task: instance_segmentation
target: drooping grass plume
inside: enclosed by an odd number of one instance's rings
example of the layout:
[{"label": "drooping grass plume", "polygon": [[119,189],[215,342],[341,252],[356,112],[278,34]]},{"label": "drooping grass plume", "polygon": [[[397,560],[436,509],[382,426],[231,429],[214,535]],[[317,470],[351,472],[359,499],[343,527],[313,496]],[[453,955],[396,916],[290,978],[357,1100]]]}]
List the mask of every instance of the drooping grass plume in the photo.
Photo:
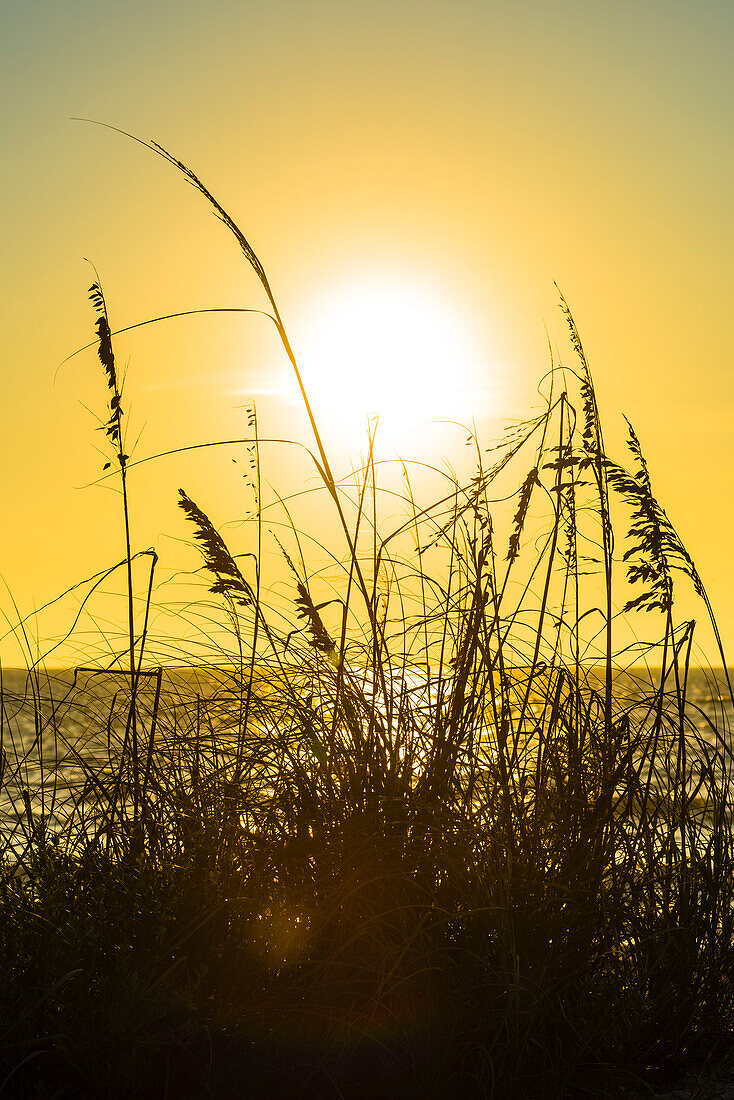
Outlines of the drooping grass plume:
[{"label": "drooping grass plume", "polygon": [[628,537],[633,544],[624,552],[623,561],[635,559],[628,568],[628,579],[633,584],[638,582],[646,586],[644,591],[625,605],[625,612],[635,609],[668,611],[673,603],[673,582],[670,569],[676,568],[683,571],[691,580],[697,593],[701,595],[702,583],[692,560],[671,522],[653,495],[648,468],[637,435],[628,420],[628,444],[637,468],[635,474],[630,474],[616,464],[608,463],[607,474],[611,486],[634,508]]},{"label": "drooping grass plume", "polygon": [[334,654],[336,650],[336,643],[327,630],[319,612],[332,601],[327,601],[318,605],[315,604],[306,585],[301,579],[291,557],[283,550],[284,557],[296,580],[297,597],[295,603],[298,617],[305,621],[312,645],[320,652],[329,655]]},{"label": "drooping grass plume", "polygon": [[511,563],[515,561],[519,554],[520,541],[531,500],[533,489],[540,484],[538,478],[538,471],[535,466],[527,474],[520,489],[518,506],[513,521],[513,527],[509,542],[507,560]]},{"label": "drooping grass plume", "polygon": [[100,315],[95,325],[98,336],[98,356],[104,368],[111,396],[110,401],[110,419],[105,426],[105,433],[112,443],[117,447],[121,465],[124,465],[126,457],[121,454],[121,420],[123,415],[115,361],[105,299],[100,284],[96,282],[89,288],[89,296],[95,308]]},{"label": "drooping grass plume", "polygon": [[195,527],[195,539],[201,544],[205,567],[216,576],[216,580],[209,590],[215,594],[222,594],[229,597],[242,607],[253,606],[255,602],[255,596],[251,586],[245,578],[226,546],[223,539],[208,517],[182,489],[179,489],[179,505]]}]

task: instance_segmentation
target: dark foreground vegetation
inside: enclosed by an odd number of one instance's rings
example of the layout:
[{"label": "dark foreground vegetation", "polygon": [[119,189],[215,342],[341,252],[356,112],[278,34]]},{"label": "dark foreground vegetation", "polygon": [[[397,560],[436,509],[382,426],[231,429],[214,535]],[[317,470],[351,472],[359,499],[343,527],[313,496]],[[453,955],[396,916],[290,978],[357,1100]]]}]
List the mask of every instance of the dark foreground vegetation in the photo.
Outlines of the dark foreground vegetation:
[{"label": "dark foreground vegetation", "polygon": [[[407,488],[402,529],[382,530],[371,439],[364,467],[347,483],[337,483],[303,391],[314,434],[314,461],[343,537],[342,573],[322,600],[292,531],[284,556],[293,594],[293,617],[270,607],[259,555],[228,548],[200,503],[180,494],[215,594],[231,626],[232,646],[205,675],[207,689],[176,684],[146,649],[150,594],[133,592],[134,549],[127,537],[128,649],[116,661],[110,711],[88,715],[96,751],[79,755],[62,716],[79,695],[83,674],[51,704],[37,667],[25,688],[36,731],[22,742],[12,720],[18,701],[5,684],[2,711],[4,799],[12,807],[0,880],[0,1097],[594,1097],[661,1085],[727,1060],[734,1021],[734,841],[731,824],[729,731],[697,713],[688,694],[693,625],[674,618],[673,578],[693,587],[711,614],[703,583],[671,523],[654,498],[642,451],[631,429],[629,472],[606,455],[592,378],[573,319],[562,301],[575,352],[573,369],[552,366],[545,408],[489,451],[475,439],[476,471],[465,484],[447,477],[443,498],[426,507]],[[125,455],[122,399],[104,297],[95,283],[98,348],[110,388],[109,437],[129,532],[131,460]],[[173,161],[213,205],[263,283],[269,312],[300,382],[297,366],[263,269],[242,233],[188,169]],[[661,639],[631,652],[615,651],[619,617],[642,610]],[[255,545],[262,539],[256,416],[253,411],[251,447]],[[504,530],[494,498],[510,476],[517,489]],[[612,518],[626,515],[627,540],[615,548]],[[61,759],[75,762],[77,782],[62,782]],[[624,678],[619,669],[645,660],[649,671]]]}]

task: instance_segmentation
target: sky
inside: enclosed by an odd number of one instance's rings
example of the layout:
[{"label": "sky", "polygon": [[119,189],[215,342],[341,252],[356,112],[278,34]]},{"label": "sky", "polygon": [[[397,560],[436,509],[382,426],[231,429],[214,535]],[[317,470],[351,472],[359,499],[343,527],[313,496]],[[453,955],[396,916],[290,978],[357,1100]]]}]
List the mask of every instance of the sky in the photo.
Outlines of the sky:
[{"label": "sky", "polygon": [[[625,412],[642,440],[658,495],[704,578],[730,650],[734,642],[734,588],[731,584],[734,342],[729,310],[734,290],[733,8],[729,0],[554,1],[269,0],[209,3],[28,0],[3,6],[0,21],[3,366],[0,408],[3,610],[22,617],[123,556],[119,501],[108,485],[94,485],[107,458],[98,426],[108,396],[93,351],[63,360],[95,335],[87,289],[98,271],[114,328],[169,313],[215,307],[264,307],[263,289],[201,197],[161,158],[117,132],[74,119],[92,119],[160,143],[195,170],[249,236],[269,276],[294,346],[318,397],[328,442],[346,468],[346,421],[334,396],[379,344],[367,320],[341,371],[332,324],[361,302],[383,316],[404,305],[417,328],[410,338],[425,364],[425,418],[474,420],[487,438],[506,420],[537,408],[536,387],[548,364],[548,340],[571,362],[556,283],[573,309],[593,370],[610,450],[623,454]],[[258,315],[212,314],[143,328],[118,339],[135,457],[246,433],[246,402],[256,399],[261,435],[309,442],[308,427],[272,325]],[[191,538],[175,500],[181,485],[222,525],[235,524],[248,502],[237,453],[219,450],[149,463],[132,474],[134,545],[158,548],[163,577],[196,566],[183,543]],[[263,476],[284,496],[314,482],[294,447],[273,444],[263,448]],[[444,424],[412,429],[406,424],[405,446],[421,456],[463,446],[463,432]],[[67,604],[42,613],[30,629],[42,639],[62,631]],[[327,522],[311,495],[305,519]],[[8,638],[0,646],[2,660],[18,663]],[[332,374],[307,365],[330,355]],[[442,375],[438,351],[459,364]],[[385,447],[396,446],[386,419]]]}]

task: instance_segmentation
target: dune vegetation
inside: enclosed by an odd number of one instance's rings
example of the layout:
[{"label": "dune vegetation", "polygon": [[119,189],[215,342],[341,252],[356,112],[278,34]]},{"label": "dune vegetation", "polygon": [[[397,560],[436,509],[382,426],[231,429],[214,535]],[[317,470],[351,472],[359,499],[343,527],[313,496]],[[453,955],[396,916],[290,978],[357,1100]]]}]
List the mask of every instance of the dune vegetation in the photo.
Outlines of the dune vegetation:
[{"label": "dune vegetation", "polygon": [[[381,522],[379,476],[369,434],[364,464],[347,480],[335,476],[265,270],[242,232],[192,171],[156,146],[212,206],[262,283],[271,317],[300,386],[313,434],[309,459],[333,508],[339,543],[328,548],[337,577],[323,600],[296,529],[281,540],[292,600],[290,614],[273,607],[260,553],[227,544],[201,501],[179,493],[211,594],[229,623],[231,645],[203,667],[182,658],[176,671],[157,660],[147,634],[157,556],[148,551],[148,590],[135,592],[129,517],[135,506],[132,461],[125,453],[125,406],[102,285],[91,287],[98,351],[110,394],[104,429],[123,507],[128,643],[107,663],[53,680],[36,663],[21,682],[5,675],[2,690],[3,865],[0,880],[0,1097],[609,1097],[664,1085],[727,1060],[734,1021],[734,846],[730,802],[732,763],[728,723],[705,715],[690,696],[693,623],[677,620],[674,585],[692,586],[711,622],[724,671],[726,663],[703,581],[676,530],[656,499],[641,446],[631,425],[624,463],[607,456],[591,371],[572,314],[561,298],[572,349],[571,365],[550,364],[544,408],[493,443],[471,437],[476,469],[466,482],[447,472],[439,499],[418,501],[406,473],[402,524]],[[616,643],[619,621],[643,611],[656,642],[631,652]],[[249,417],[255,547],[263,536],[257,415]],[[20,715],[32,715],[33,733],[21,733]],[[716,688],[732,699],[725,670]],[[508,503],[496,489],[514,484]]]}]

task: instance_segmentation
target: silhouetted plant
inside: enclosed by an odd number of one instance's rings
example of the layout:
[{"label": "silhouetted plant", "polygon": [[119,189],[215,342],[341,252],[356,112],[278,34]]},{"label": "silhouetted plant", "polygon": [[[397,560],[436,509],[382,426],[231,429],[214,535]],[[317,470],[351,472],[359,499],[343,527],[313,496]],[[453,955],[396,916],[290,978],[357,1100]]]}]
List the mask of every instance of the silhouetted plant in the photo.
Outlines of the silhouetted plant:
[{"label": "silhouetted plant", "polygon": [[[672,569],[682,570],[711,609],[691,558],[655,497],[639,442],[630,428],[633,474],[608,458],[589,365],[572,315],[561,300],[580,371],[553,365],[546,408],[487,452],[473,434],[477,468],[464,483],[449,471],[437,500],[417,502],[404,464],[407,518],[390,527],[380,519],[378,469],[370,440],[364,467],[342,482],[333,473],[263,266],[239,228],[188,167],[154,145],[201,192],[233,235],[266,291],[279,336],[299,380],[316,440],[315,465],[338,516],[344,547],[330,547],[333,592],[323,601],[293,526],[281,545],[296,591],[285,611],[263,578],[259,448],[255,411],[248,415],[258,539],[252,584],[206,512],[181,489],[179,502],[202,554],[210,592],[228,611],[232,639],[197,668],[180,652],[184,670],[143,669],[130,626],[131,677],[155,677],[136,703],[151,733],[145,746],[131,745],[112,699],[76,682],[58,698],[36,673],[15,694],[2,682],[3,785],[22,823],[7,843],[0,887],[0,1049],[9,1067],[6,1094],[207,1095],[542,1097],[611,1094],[623,1072],[651,1080],[700,1065],[734,1028],[734,880],[729,729],[701,715],[689,691],[693,624],[676,624]],[[628,578],[639,590],[626,607],[662,617],[661,642],[635,652],[662,667],[631,674],[614,648],[614,544],[609,487],[630,509]],[[125,479],[118,381],[104,299],[95,283],[99,352],[112,394],[107,432]],[[129,751],[134,754],[142,807],[133,836],[121,810]],[[33,808],[27,782],[30,752],[39,753],[41,788],[53,787],[53,812]],[[514,495],[504,485],[527,446],[536,452]],[[91,739],[77,746],[65,721],[72,702]],[[31,750],[18,734],[19,715],[32,710],[37,732]],[[203,605],[204,632],[217,620],[218,606]],[[341,611],[341,630],[329,630],[329,604]],[[56,757],[40,754],[53,729]],[[592,649],[601,618],[604,644]],[[500,500],[514,500],[503,520]]]},{"label": "silhouetted plant", "polygon": [[180,499],[179,504],[196,529],[195,538],[201,544],[205,567],[215,575],[216,579],[210,589],[211,593],[226,595],[243,607],[255,605],[255,596],[249,583],[245,579],[218,532],[214,527],[208,517],[187,495],[184,490],[179,489]]}]

